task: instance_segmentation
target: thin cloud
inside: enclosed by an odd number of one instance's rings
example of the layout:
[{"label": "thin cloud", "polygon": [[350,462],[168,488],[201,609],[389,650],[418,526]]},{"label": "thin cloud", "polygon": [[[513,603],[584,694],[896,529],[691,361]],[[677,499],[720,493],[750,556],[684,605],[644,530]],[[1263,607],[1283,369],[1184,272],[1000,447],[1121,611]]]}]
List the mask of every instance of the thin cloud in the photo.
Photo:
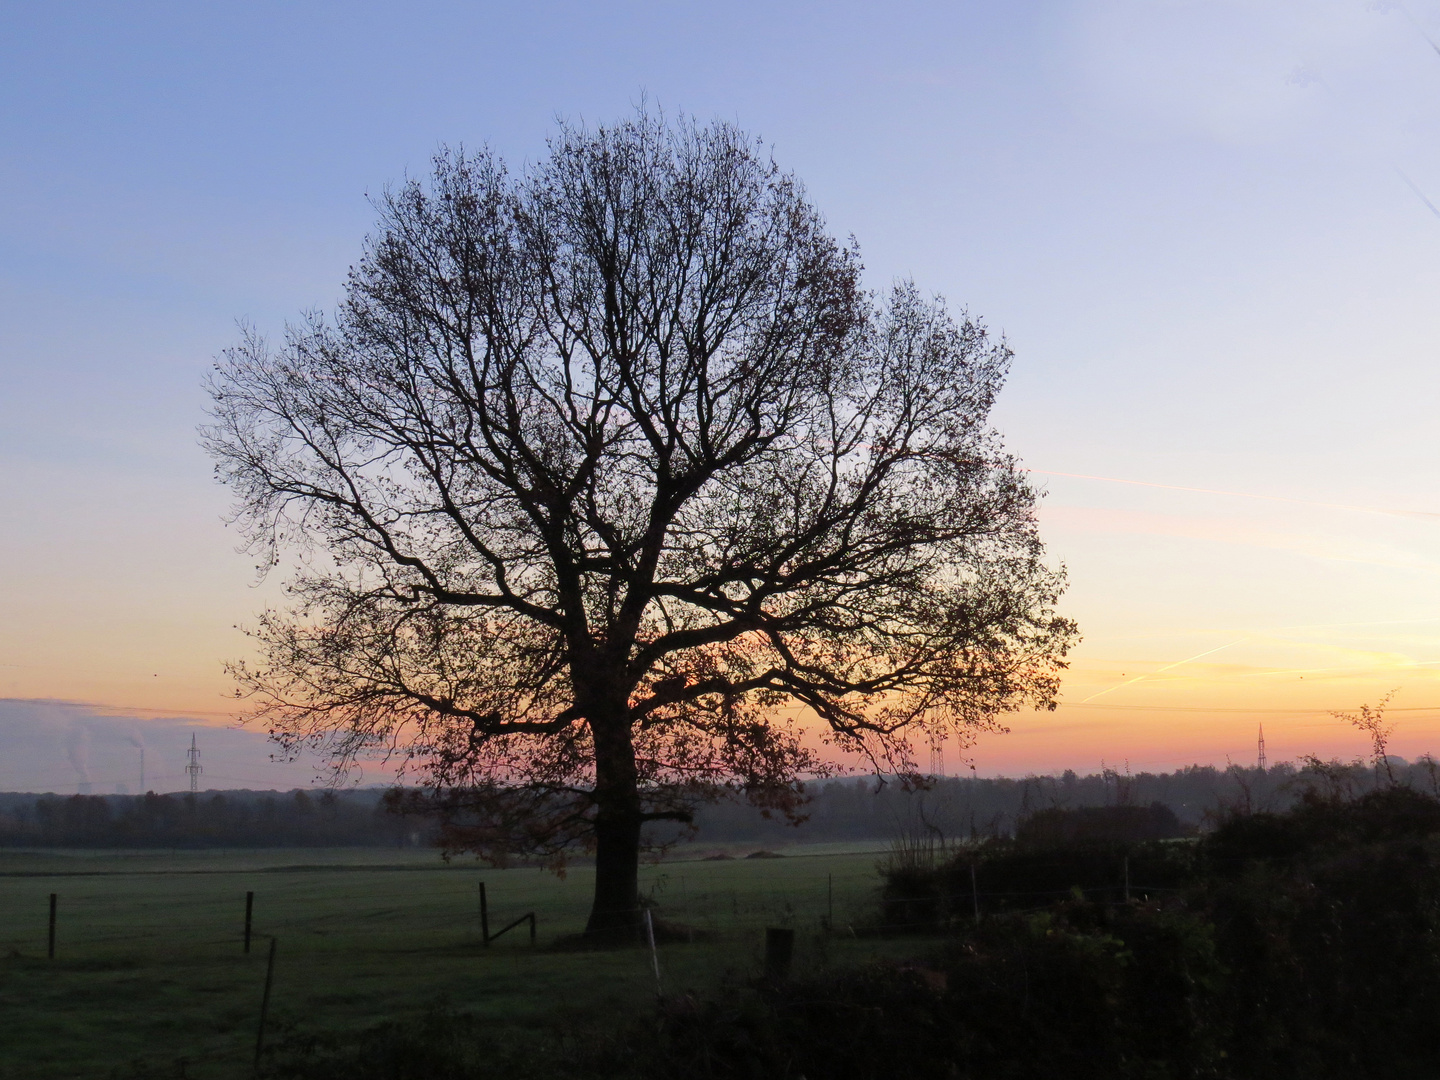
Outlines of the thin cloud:
[{"label": "thin cloud", "polygon": [[1440,519],[1440,512],[1433,512],[1360,506],[1303,499],[1287,496],[1206,488],[1157,482],[1033,468],[1023,470],[1036,474],[1117,484],[1275,502],[1320,508],[1389,516],[1429,519]]}]

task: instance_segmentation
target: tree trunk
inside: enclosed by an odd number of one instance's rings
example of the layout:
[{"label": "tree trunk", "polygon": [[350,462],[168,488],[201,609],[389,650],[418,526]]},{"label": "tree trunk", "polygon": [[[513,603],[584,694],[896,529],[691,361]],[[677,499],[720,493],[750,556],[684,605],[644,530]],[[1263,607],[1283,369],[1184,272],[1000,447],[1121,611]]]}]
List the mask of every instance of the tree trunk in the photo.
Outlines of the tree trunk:
[{"label": "tree trunk", "polygon": [[642,922],[639,908],[638,871],[641,821],[638,813],[608,816],[602,807],[596,822],[595,886],[591,911],[585,932],[587,936],[621,942],[638,940]]},{"label": "tree trunk", "polygon": [[621,942],[638,940],[642,924],[638,890],[639,847],[642,821],[636,764],[627,708],[623,704],[590,719],[596,755],[596,830],[595,891],[585,936]]}]

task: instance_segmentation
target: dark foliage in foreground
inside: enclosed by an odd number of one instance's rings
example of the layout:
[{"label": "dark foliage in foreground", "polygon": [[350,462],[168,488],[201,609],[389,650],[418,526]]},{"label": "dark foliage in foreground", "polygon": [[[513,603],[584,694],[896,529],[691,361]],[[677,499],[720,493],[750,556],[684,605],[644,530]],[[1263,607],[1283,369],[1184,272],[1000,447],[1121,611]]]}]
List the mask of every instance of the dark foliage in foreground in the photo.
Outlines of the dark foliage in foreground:
[{"label": "dark foliage in foreground", "polygon": [[[1432,1025],[1440,1010],[1440,801],[1411,790],[1391,787],[1348,802],[1310,794],[1290,813],[1235,816],[1201,842],[1086,849],[1046,861],[1033,849],[998,844],[983,854],[994,881],[1010,877],[1076,888],[1063,899],[1018,903],[944,939],[921,962],[826,974],[778,986],[738,985],[716,1002],[669,999],[653,1017],[620,1032],[547,1034],[520,1043],[495,1041],[480,1021],[445,1011],[328,1042],[292,1038],[269,1057],[268,1076],[293,1080],[451,1080],[496,1074],[520,1078],[591,1077],[633,1080],[678,1076],[732,1080],[907,1077],[1042,1078],[1279,1078],[1428,1077],[1440,1075],[1440,1046]],[[1133,869],[1168,873],[1175,885],[1128,904],[1086,892],[1081,876],[1129,851]],[[943,883],[956,867],[939,865],[931,873]]]},{"label": "dark foliage in foreground", "polygon": [[1175,812],[1157,800],[1148,806],[1126,805],[1074,808],[1051,808],[1033,813],[1020,822],[1015,835],[1016,843],[1030,847],[1058,847],[1087,842],[1122,842],[1134,840],[1157,840],[1178,838],[1186,834]]}]

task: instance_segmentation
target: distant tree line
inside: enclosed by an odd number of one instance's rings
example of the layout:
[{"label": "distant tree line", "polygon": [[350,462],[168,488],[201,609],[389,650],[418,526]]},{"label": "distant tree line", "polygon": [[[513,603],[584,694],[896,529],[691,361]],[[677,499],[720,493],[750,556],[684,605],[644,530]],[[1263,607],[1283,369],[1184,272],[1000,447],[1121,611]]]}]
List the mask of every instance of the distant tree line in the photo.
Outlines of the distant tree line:
[{"label": "distant tree line", "polygon": [[[928,790],[918,791],[872,777],[845,778],[812,785],[803,823],[796,826],[743,802],[716,803],[698,811],[694,831],[661,823],[651,827],[651,844],[673,843],[781,845],[794,842],[888,841],[898,836],[928,836],[943,842],[1013,836],[1023,821],[1045,822],[1049,811],[1111,806],[1160,807],[1174,816],[1181,832],[1194,833],[1229,811],[1284,811],[1299,798],[1301,770],[1287,762],[1268,768],[1193,766],[1165,774],[1108,769],[1082,776],[1068,770],[1059,776],[938,778]],[[223,791],[197,794],[72,796],[0,793],[0,846],[71,847],[248,847],[425,846],[440,839],[436,825],[421,814],[396,812],[408,803],[377,789],[312,792]],[[1377,769],[1372,765],[1332,762],[1305,768],[1305,783],[1323,782],[1357,795],[1376,785]],[[1426,791],[1436,788],[1435,763],[1425,759],[1413,764],[1390,758],[1395,782]]]},{"label": "distant tree line", "polygon": [[0,794],[0,847],[147,848],[410,846],[430,844],[434,836],[431,823],[388,811],[375,790],[306,792],[300,789],[289,793],[238,791],[132,796],[76,796]]},{"label": "distant tree line", "polygon": [[[1264,770],[1254,767],[1196,765],[1170,772],[1155,773],[1109,768],[1082,777],[1069,769],[1057,776],[939,778],[927,791],[908,791],[895,782],[881,783],[872,777],[832,780],[814,787],[804,823],[796,828],[742,804],[722,803],[704,808],[696,816],[695,839],[700,842],[820,842],[893,838],[900,835],[929,835],[937,840],[950,841],[1012,836],[1021,823],[1047,810],[1113,806],[1149,807],[1156,803],[1172,812],[1184,832],[1198,832],[1229,812],[1283,811],[1296,805],[1301,792],[1324,775],[1324,783],[1353,795],[1372,789],[1382,774],[1373,763],[1316,761],[1311,764],[1278,763]],[[1427,758],[1412,764],[1393,756],[1388,760],[1396,783],[1428,791],[1436,789],[1437,764]]]}]

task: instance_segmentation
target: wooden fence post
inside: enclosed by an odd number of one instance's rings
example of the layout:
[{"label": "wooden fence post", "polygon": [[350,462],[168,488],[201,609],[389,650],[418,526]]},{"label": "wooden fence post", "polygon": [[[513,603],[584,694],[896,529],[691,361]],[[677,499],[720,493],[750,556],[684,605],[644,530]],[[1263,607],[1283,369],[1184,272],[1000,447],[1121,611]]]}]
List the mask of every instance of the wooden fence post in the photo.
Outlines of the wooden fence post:
[{"label": "wooden fence post", "polygon": [[[663,997],[660,972],[658,961],[658,954],[654,934],[652,914],[650,908],[644,908],[644,914],[645,926],[650,950],[652,957],[652,964],[656,982],[657,997]],[[532,917],[532,933],[533,929],[533,915]]]},{"label": "wooden fence post", "polygon": [[480,915],[483,945],[488,945],[519,925],[528,922],[530,943],[535,945],[537,934],[537,917],[533,911],[520,916],[492,934],[489,929],[487,892],[485,884],[480,881],[478,889]]},{"label": "wooden fence post", "polygon": [[55,959],[56,943],[57,906],[58,897],[57,893],[50,893],[49,899],[48,941],[47,948],[47,958],[51,960]]},{"label": "wooden fence post", "polygon": [[973,860],[969,865],[969,870],[972,889],[972,899],[975,925],[979,927],[981,919],[976,870]]},{"label": "wooden fence post", "polygon": [[277,942],[277,938],[271,937],[269,952],[256,1041],[254,1060],[254,1073],[257,1077],[259,1074],[265,1027],[271,993]]},{"label": "wooden fence post", "polygon": [[248,955],[251,950],[252,922],[254,891],[247,891],[245,905],[243,947],[243,952]]}]

